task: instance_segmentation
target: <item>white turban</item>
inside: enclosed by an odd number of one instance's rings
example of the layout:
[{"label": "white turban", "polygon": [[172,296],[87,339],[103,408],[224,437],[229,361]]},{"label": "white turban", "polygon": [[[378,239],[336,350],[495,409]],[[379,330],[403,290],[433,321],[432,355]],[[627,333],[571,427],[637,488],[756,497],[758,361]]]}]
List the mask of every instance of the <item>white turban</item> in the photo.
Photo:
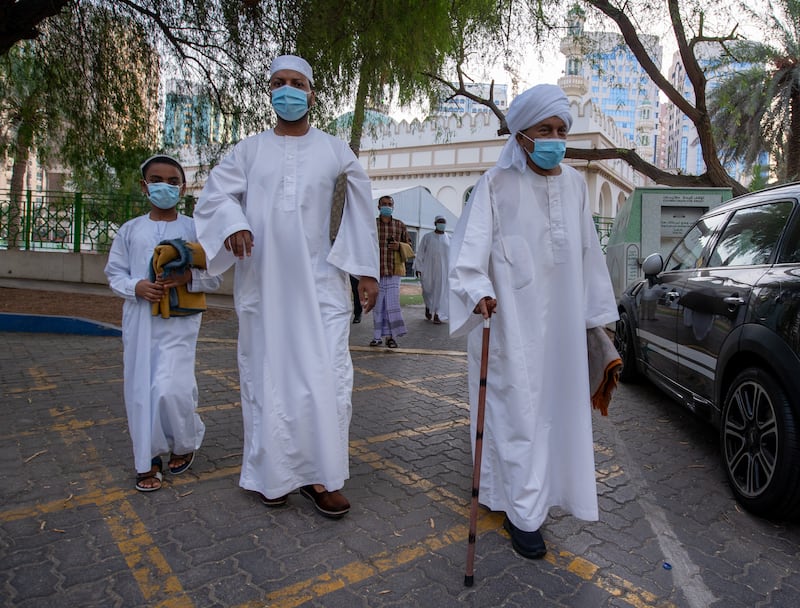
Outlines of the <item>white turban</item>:
[{"label": "white turban", "polygon": [[572,117],[570,111],[568,99],[560,87],[549,84],[542,84],[531,88],[514,98],[506,115],[506,122],[511,135],[502,150],[497,164],[502,168],[509,168],[513,167],[521,171],[525,171],[527,159],[525,151],[516,140],[515,134],[553,116],[563,120],[569,130],[572,125]]},{"label": "white turban", "polygon": [[298,56],[292,55],[283,55],[275,58],[270,67],[270,78],[277,72],[283,70],[292,70],[303,74],[309,81],[312,86],[314,85],[312,68],[306,60]]}]

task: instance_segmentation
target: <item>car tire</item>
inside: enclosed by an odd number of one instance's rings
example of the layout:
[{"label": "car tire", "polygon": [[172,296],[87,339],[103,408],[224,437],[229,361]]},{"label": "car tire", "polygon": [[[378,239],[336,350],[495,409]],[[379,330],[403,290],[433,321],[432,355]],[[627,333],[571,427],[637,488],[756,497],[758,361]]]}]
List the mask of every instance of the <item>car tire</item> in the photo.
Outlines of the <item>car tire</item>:
[{"label": "car tire", "polygon": [[629,315],[625,312],[621,312],[615,327],[614,340],[614,345],[619,353],[623,366],[619,376],[620,381],[626,383],[633,383],[637,381],[640,376],[637,366],[634,344],[633,331]]},{"label": "car tire", "polygon": [[723,405],[720,429],[720,438],[723,463],[729,483],[737,500],[745,509],[759,516],[775,519],[795,518],[800,512],[800,449],[800,432],[797,415],[785,391],[772,374],[761,368],[753,367],[745,369],[736,376],[727,391]]}]

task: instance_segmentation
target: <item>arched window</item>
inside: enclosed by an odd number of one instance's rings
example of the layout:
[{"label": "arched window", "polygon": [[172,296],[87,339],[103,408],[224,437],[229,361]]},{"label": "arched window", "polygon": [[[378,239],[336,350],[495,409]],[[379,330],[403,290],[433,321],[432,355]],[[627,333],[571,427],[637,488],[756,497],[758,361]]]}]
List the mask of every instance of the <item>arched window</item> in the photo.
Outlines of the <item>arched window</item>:
[{"label": "arched window", "polygon": [[465,190],[463,197],[463,204],[465,207],[468,202],[474,187],[475,186],[471,186]]}]

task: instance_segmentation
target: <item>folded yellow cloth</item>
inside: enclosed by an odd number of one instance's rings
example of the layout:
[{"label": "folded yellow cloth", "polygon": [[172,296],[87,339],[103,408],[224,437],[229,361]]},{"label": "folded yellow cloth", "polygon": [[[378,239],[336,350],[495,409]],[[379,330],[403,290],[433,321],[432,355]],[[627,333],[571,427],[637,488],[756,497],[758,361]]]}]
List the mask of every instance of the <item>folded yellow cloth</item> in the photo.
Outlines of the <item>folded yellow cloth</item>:
[{"label": "folded yellow cloth", "polygon": [[592,409],[599,409],[603,416],[607,416],[611,398],[617,386],[622,366],[622,361],[615,347],[603,327],[595,327],[587,330],[587,338],[589,373]]},{"label": "folded yellow cloth", "polygon": [[[151,261],[151,280],[173,274],[182,274],[189,268],[206,268],[206,258],[205,253],[199,243],[185,241],[180,238],[160,242],[155,248]],[[201,313],[207,309],[205,292],[189,292],[186,285],[182,285],[176,288],[170,288],[160,301],[152,304],[152,314],[164,318],[172,316],[184,316]]]},{"label": "folded yellow cloth", "polygon": [[394,252],[394,275],[406,276],[406,261],[415,257],[415,254],[410,244],[404,242],[400,242],[400,249]]}]

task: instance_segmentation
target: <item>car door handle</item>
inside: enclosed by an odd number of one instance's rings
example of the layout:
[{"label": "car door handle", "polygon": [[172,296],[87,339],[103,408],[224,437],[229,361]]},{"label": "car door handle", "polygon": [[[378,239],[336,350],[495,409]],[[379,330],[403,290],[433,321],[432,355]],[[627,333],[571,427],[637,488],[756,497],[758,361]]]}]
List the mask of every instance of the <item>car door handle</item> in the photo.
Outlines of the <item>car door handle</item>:
[{"label": "car door handle", "polygon": [[745,304],[745,300],[738,296],[730,296],[722,299],[724,303],[731,307],[738,306]]}]

